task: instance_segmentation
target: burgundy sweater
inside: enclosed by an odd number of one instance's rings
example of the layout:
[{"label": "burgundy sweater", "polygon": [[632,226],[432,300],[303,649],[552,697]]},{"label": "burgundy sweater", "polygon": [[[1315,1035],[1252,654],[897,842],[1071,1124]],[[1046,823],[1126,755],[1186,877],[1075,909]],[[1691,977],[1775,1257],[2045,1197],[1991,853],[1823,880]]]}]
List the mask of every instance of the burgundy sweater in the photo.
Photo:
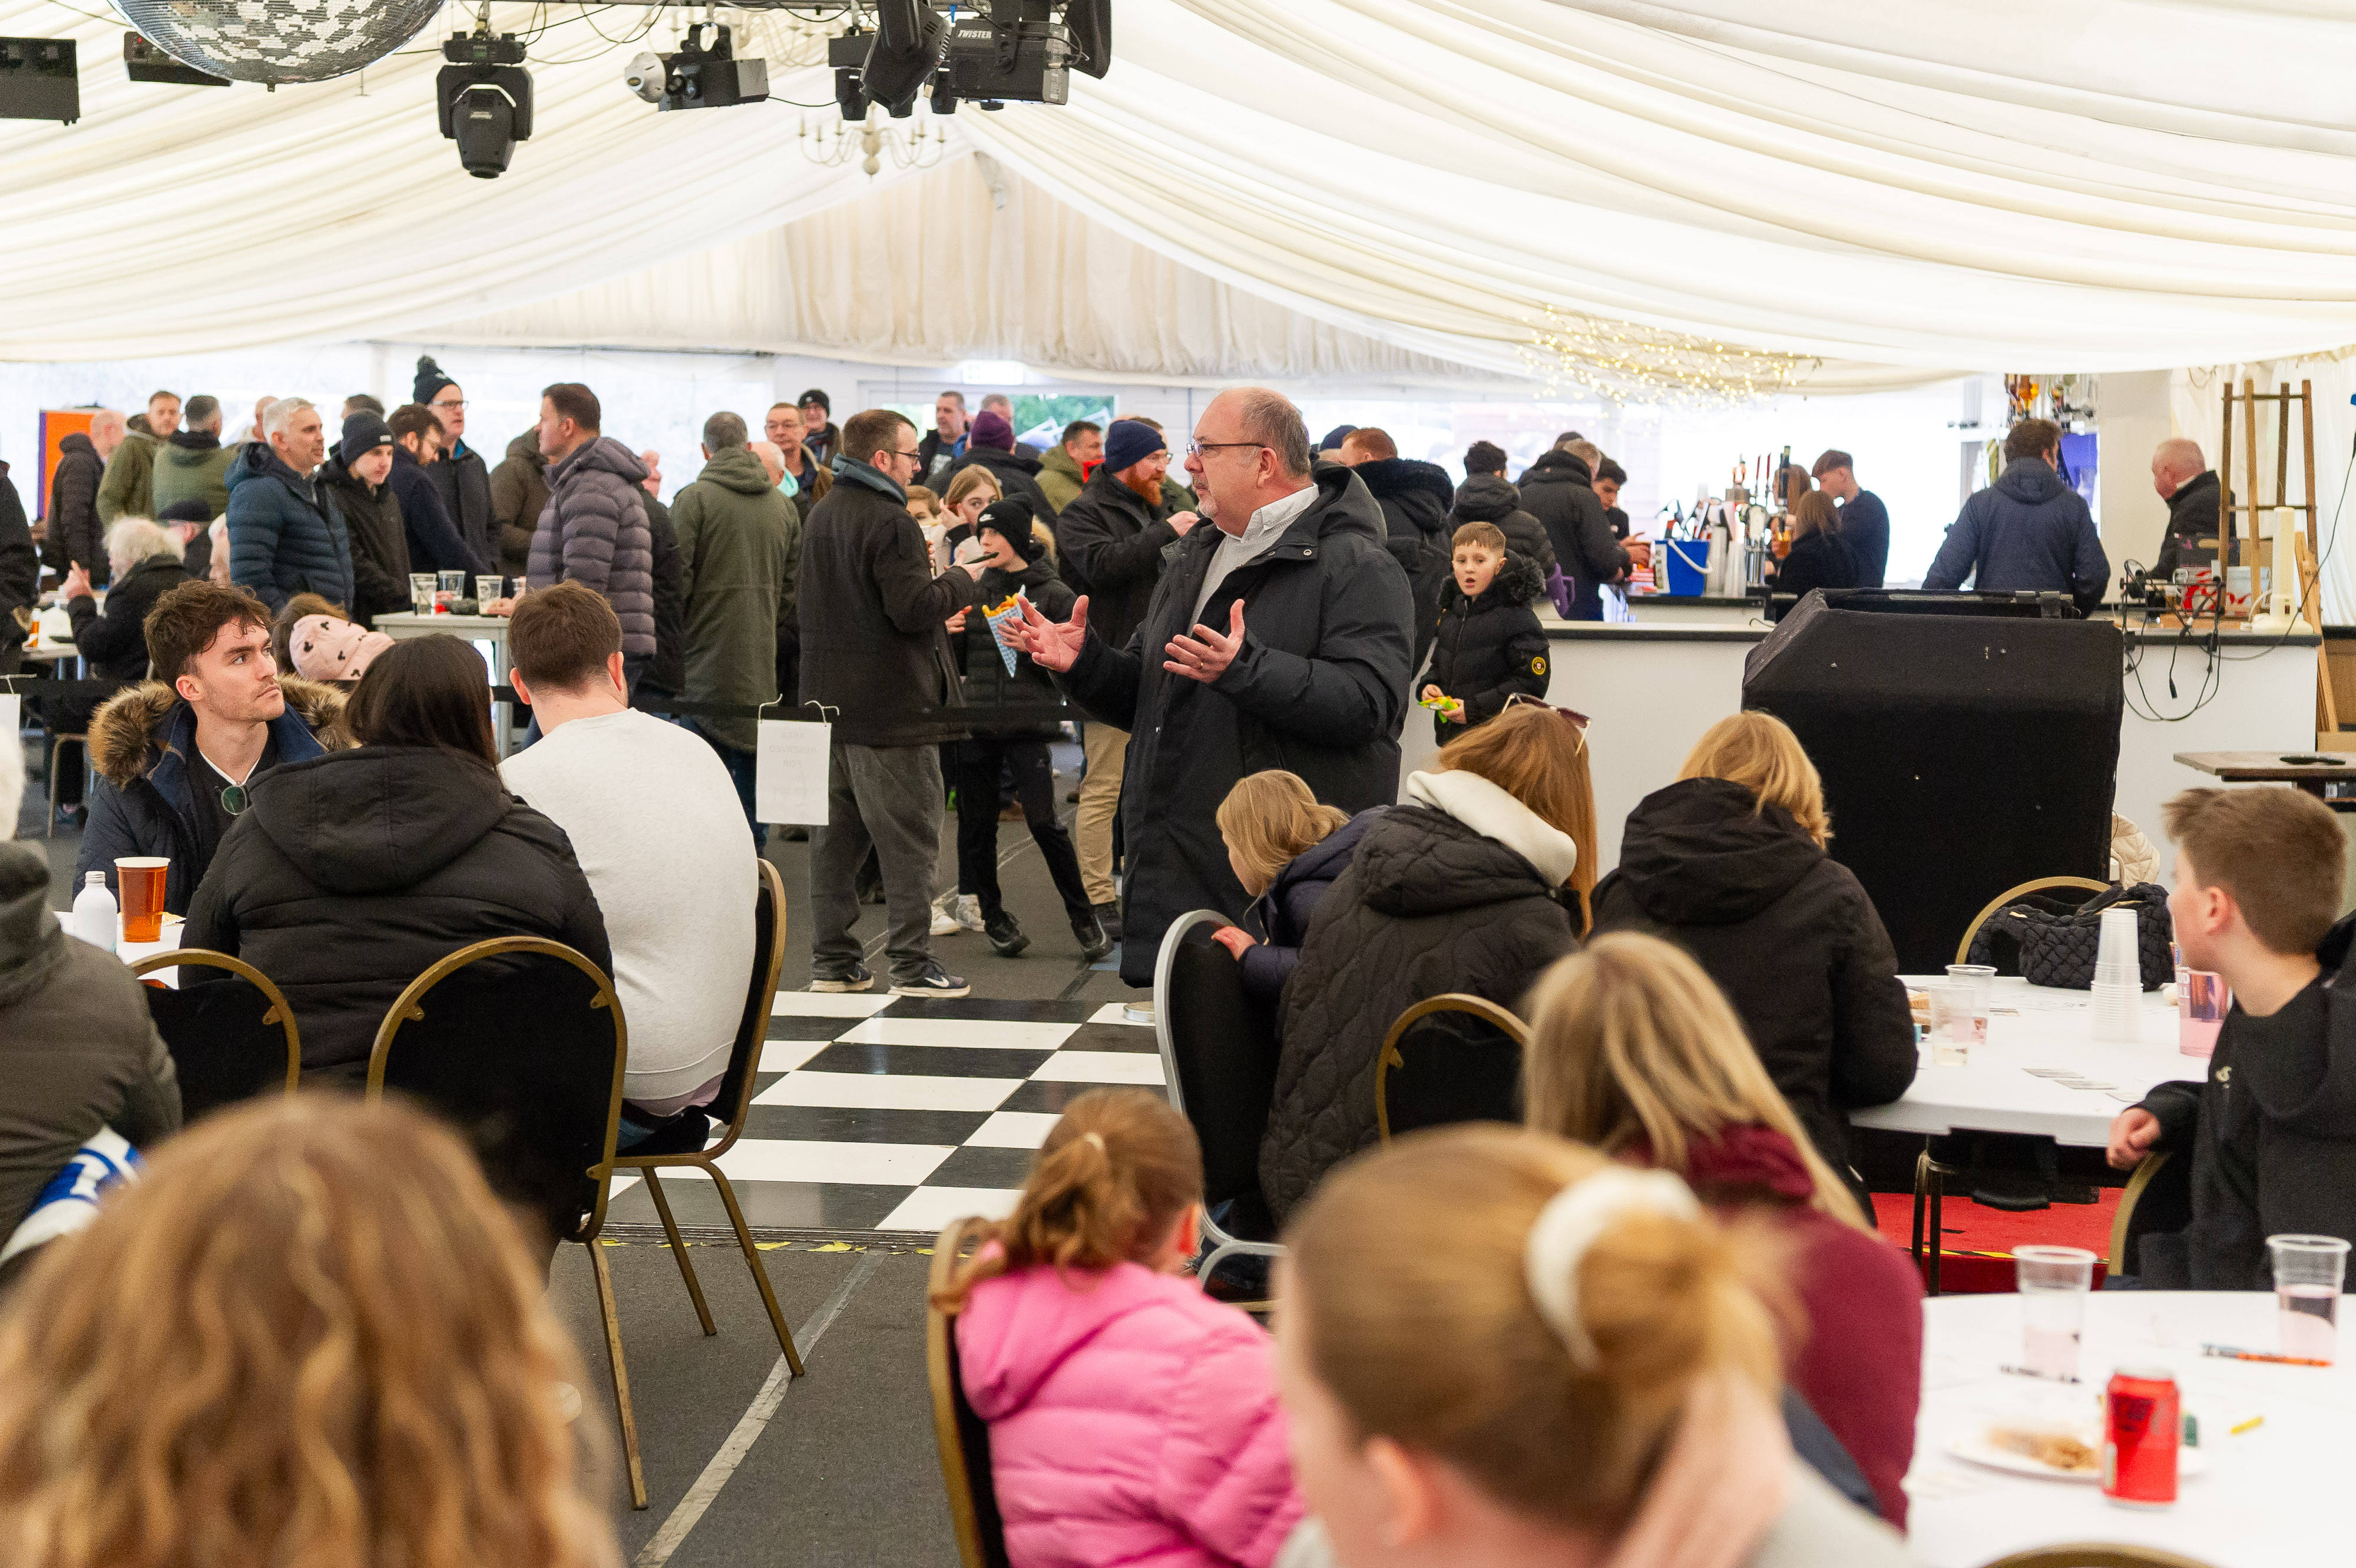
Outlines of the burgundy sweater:
[{"label": "burgundy sweater", "polygon": [[[1902,1530],[1909,1503],[1901,1483],[1911,1464],[1920,1394],[1922,1328],[1922,1283],[1908,1258],[1890,1242],[1807,1207],[1813,1186],[1799,1153],[1783,1135],[1762,1126],[1727,1127],[1716,1141],[1689,1144],[1687,1180],[1699,1197],[1723,1215],[1771,1215],[1799,1245],[1788,1279],[1808,1324],[1806,1338],[1787,1353],[1786,1378],[1846,1448],[1874,1490],[1885,1520]],[[1640,1145],[1633,1154],[1649,1160],[1649,1150]]]}]

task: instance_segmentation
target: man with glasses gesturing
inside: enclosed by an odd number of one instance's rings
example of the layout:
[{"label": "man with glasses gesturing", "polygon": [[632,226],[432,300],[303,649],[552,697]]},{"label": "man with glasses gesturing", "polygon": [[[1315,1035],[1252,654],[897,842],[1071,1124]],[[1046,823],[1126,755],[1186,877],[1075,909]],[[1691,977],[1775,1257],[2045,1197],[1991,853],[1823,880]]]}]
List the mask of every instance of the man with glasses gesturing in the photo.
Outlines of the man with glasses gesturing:
[{"label": "man with glasses gesturing", "polygon": [[844,423],[830,489],[808,511],[797,587],[801,627],[800,700],[805,715],[831,723],[828,823],[812,833],[809,878],[812,907],[812,992],[860,992],[874,983],[852,929],[860,911],[854,878],[873,843],[885,888],[892,990],[897,995],[962,997],[969,988],[934,960],[930,947],[931,904],[945,802],[938,746],[965,734],[952,719],[962,688],[944,622],[976,603],[980,564],[957,566],[934,577],[924,535],[906,508],[905,488],[917,475],[919,444],[915,424],[891,410],[868,410]]},{"label": "man with glasses gesturing", "polygon": [[1387,550],[1382,510],[1355,474],[1334,464],[1314,469],[1301,413],[1279,392],[1237,387],[1215,397],[1198,422],[1184,466],[1215,527],[1191,529],[1162,572],[1141,624],[1120,649],[1087,635],[1087,599],[1060,626],[1027,608],[1012,639],[1094,718],[1130,733],[1122,804],[1126,848],[1121,977],[1133,986],[1150,985],[1162,933],[1182,913],[1206,906],[1241,921],[1250,902],[1232,868],[1213,813],[1236,780],[1251,772],[1283,768],[1304,779],[1320,800],[1353,812],[1397,800],[1400,727],[1408,706],[1414,606],[1408,577]]}]

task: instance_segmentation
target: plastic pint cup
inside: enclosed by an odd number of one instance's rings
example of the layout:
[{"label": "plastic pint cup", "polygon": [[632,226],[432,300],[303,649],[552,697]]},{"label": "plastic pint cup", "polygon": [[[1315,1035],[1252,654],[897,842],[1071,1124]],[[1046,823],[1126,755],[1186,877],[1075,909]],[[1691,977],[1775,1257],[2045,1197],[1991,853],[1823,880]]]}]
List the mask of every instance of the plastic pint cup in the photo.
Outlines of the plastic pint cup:
[{"label": "plastic pint cup", "polygon": [[114,860],[123,928],[122,940],[127,943],[153,943],[160,940],[169,860],[162,857],[124,857]]}]

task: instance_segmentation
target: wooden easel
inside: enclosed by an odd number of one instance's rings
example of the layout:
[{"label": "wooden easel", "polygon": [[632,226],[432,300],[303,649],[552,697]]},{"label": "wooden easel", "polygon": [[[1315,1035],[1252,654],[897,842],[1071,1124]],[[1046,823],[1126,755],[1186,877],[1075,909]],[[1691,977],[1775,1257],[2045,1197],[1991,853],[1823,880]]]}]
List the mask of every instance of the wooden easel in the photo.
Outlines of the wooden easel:
[{"label": "wooden easel", "polygon": [[[2238,392],[2230,381],[2223,384],[2219,478],[2218,591],[2222,594],[2233,556],[2235,514],[2249,513],[2249,563],[2254,602],[2261,567],[2272,560],[2271,538],[2260,534],[2260,513],[2293,510],[2304,513],[2304,537],[2297,542],[2298,587],[2304,619],[2320,639],[2319,512],[2314,459],[2312,382],[2303,380],[2295,393],[2285,381],[2272,394],[2256,392],[2253,380],[2244,379]],[[2273,502],[2259,501],[2258,403],[2276,403],[2277,448]],[[2319,730],[2321,736],[2336,736],[2340,725],[2326,648],[2318,642]],[[2286,501],[2292,403],[2298,404],[2300,444],[2305,482],[2301,504]],[[2244,429],[2245,502],[2231,500],[2235,403],[2241,404]]]}]

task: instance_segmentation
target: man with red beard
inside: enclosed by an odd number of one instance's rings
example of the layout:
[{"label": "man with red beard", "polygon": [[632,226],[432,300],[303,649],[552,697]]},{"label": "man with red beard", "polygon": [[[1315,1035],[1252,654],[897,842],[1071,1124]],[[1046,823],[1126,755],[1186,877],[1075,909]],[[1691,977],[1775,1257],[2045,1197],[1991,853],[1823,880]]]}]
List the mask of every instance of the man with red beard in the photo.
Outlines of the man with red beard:
[{"label": "man with red beard", "polygon": [[[1164,499],[1164,478],[1172,459],[1161,431],[1142,421],[1122,418],[1104,432],[1104,462],[1054,524],[1064,577],[1076,593],[1090,596],[1089,623],[1112,648],[1124,647],[1145,614],[1163,566],[1163,553],[1200,521],[1194,511],[1172,512]],[[1085,726],[1087,772],[1081,786],[1074,833],[1085,886],[1100,925],[1116,940],[1120,935],[1119,891],[1112,870],[1112,840],[1129,735],[1091,719]]]}]

